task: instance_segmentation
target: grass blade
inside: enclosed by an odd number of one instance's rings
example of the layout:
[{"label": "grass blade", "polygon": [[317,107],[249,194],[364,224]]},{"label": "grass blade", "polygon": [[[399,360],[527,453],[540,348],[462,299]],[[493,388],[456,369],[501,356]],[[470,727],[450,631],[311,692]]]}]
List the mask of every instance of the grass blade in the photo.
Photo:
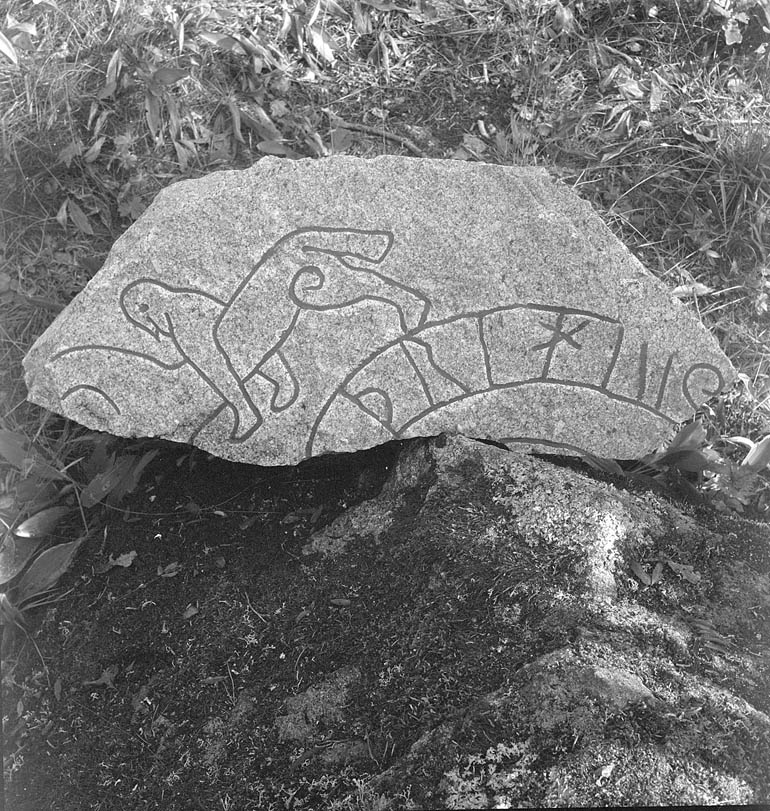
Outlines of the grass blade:
[{"label": "grass blade", "polygon": [[79,548],[85,538],[81,538],[75,541],[55,546],[44,551],[31,565],[22,577],[19,583],[14,589],[15,604],[23,608],[24,602],[51,588],[67,570],[72,563]]}]

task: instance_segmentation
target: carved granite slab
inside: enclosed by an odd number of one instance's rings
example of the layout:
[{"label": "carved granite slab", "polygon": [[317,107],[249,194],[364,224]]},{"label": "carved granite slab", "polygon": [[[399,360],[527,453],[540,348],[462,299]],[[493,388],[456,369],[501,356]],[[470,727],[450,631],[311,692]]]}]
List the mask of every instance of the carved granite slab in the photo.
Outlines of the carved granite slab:
[{"label": "carved granite slab", "polygon": [[736,373],[712,336],[635,259],[584,201],[541,169],[385,156],[369,160],[347,157],[295,161],[266,157],[249,170],[218,173],[177,183],[161,192],[145,214],[116,242],[104,267],[32,347],[25,360],[29,399],[92,428],[126,436],[145,435],[192,443],[227,459],[263,464],[289,464],[318,453],[362,449],[396,438],[454,432],[516,444],[624,458],[639,457],[667,439],[674,425],[733,380]]}]

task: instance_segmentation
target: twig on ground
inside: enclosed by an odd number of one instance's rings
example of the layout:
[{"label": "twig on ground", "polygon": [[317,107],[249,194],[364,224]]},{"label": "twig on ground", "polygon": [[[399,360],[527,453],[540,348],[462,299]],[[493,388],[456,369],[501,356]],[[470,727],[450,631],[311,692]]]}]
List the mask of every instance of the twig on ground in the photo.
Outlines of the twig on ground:
[{"label": "twig on ground", "polygon": [[349,122],[345,121],[328,109],[325,110],[332,124],[352,131],[355,131],[377,136],[396,142],[416,155],[425,158],[430,156],[412,141],[405,137],[389,131],[383,128],[369,125]]},{"label": "twig on ground", "polygon": [[430,156],[418,147],[414,142],[407,138],[388,131],[383,128],[360,124],[344,122],[339,125],[350,130],[357,131],[382,137],[397,142],[417,156],[426,158]]}]

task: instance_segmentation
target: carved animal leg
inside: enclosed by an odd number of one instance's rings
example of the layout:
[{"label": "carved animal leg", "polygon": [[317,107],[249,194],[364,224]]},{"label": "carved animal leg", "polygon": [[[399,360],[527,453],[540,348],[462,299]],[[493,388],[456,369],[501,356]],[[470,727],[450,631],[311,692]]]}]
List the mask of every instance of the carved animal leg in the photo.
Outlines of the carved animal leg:
[{"label": "carved animal leg", "polygon": [[273,411],[280,412],[291,406],[296,400],[299,394],[299,384],[286,359],[280,351],[276,351],[259,367],[258,374],[270,383],[274,389],[271,399],[271,407]]},{"label": "carved animal leg", "polygon": [[430,306],[429,302],[418,294],[398,286],[392,286],[390,290],[389,298],[397,308],[405,332],[416,330],[425,322]]},{"label": "carved animal leg", "polygon": [[188,355],[188,359],[198,373],[223,399],[226,406],[232,411],[234,418],[234,423],[230,437],[232,441],[242,441],[252,435],[264,422],[262,415],[246,389],[243,382],[224,356],[217,353],[212,353],[207,356],[205,370]]}]

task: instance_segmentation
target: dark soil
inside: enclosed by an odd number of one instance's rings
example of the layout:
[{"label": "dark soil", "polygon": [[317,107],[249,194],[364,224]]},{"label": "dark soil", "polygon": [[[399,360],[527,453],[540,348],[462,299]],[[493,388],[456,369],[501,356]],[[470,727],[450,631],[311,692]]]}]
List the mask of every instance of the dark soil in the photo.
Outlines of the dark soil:
[{"label": "dark soil", "polygon": [[[744,803],[767,798],[770,733],[766,627],[770,610],[768,526],[670,503],[653,492],[627,492],[556,465],[455,436],[395,443],[357,454],[321,457],[287,469],[237,465],[173,446],[155,460],[125,508],[108,512],[103,529],[88,541],[62,585],[69,593],[35,618],[32,641],[21,636],[5,652],[7,793],[12,811],[77,811],[88,809],[394,811],[431,808]],[[658,561],[673,561],[648,585],[633,573],[633,563],[651,573]]]},{"label": "dark soil", "polygon": [[[151,466],[125,509],[109,513],[103,530],[86,544],[62,586],[72,589],[61,602],[31,617],[37,648],[20,636],[5,654],[4,667],[14,667],[13,687],[5,697],[6,706],[14,707],[6,733],[5,754],[14,763],[6,797],[13,811],[95,808],[165,808],[163,797],[143,796],[150,773],[173,771],[177,751],[169,742],[181,730],[203,735],[207,720],[231,704],[243,686],[243,674],[260,681],[258,660],[285,644],[301,610],[328,611],[330,638],[294,650],[274,683],[261,685],[276,704],[314,679],[320,661],[339,654],[330,643],[343,634],[344,616],[329,600],[350,597],[342,583],[338,594],[318,595],[298,575],[304,565],[300,549],[310,532],[323,526],[347,507],[377,493],[401,442],[368,451],[314,459],[295,467],[268,468],[231,463],[171,445]],[[198,783],[209,783],[204,773],[189,783],[190,795],[183,800],[176,793],[175,808],[210,808]],[[265,579],[293,584],[293,606],[284,605],[264,589]],[[106,561],[134,551],[137,555],[129,567],[116,566],[98,574]],[[201,613],[207,617],[205,636],[199,635]],[[277,678],[272,662],[263,677]],[[242,621],[236,626],[230,619],[234,611]]]}]

